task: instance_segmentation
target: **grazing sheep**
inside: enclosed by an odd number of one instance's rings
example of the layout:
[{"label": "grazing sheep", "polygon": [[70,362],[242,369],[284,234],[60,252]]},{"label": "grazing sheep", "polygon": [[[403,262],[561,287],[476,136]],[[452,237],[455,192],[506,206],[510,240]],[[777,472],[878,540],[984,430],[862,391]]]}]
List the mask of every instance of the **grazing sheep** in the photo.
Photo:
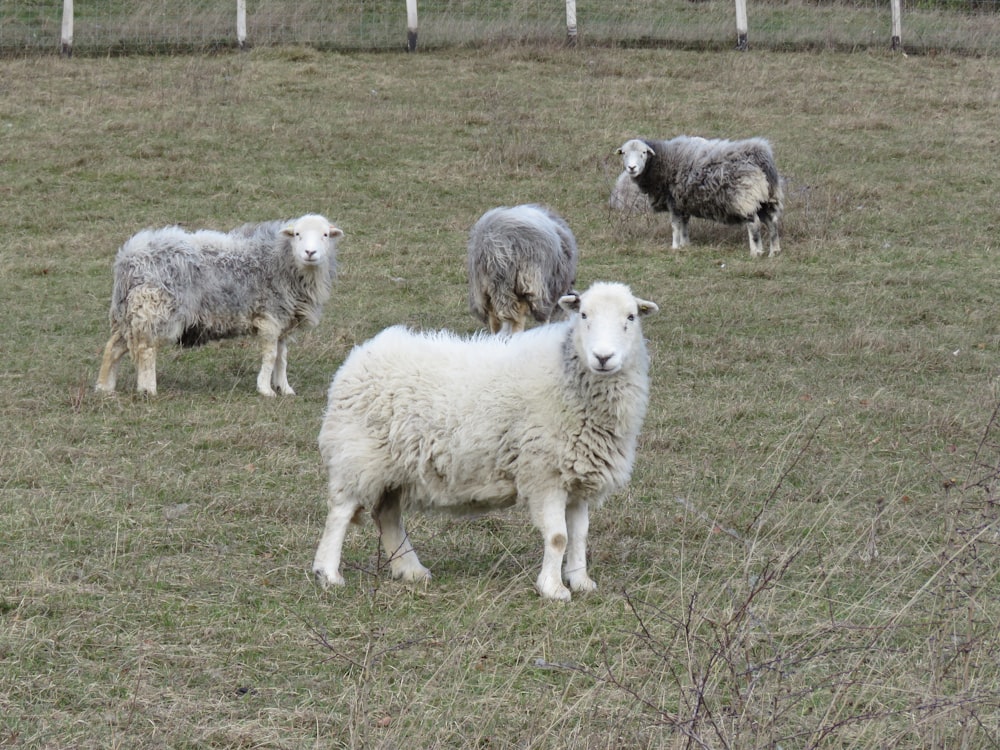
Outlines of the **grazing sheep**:
[{"label": "grazing sheep", "polygon": [[627,171],[622,171],[618,176],[609,198],[609,209],[627,214],[642,214],[651,211],[649,197],[640,191],[638,187]]},{"label": "grazing sheep", "polygon": [[764,254],[761,232],[761,223],[767,227],[769,235],[769,256],[780,254],[779,223],[783,208],[783,192],[770,144],[761,137],[737,141],[681,136],[668,140],[628,140],[617,152],[623,156],[624,167],[641,191],[649,197],[654,211],[669,212],[673,233],[673,249],[688,245],[688,219],[694,217],[732,224],[747,224],[751,256],[758,257]]},{"label": "grazing sheep", "polygon": [[105,348],[96,390],[111,394],[115,390],[117,369],[124,354],[129,352],[137,367],[137,391],[156,394],[156,350],[166,342],[192,346],[227,337],[256,335],[261,342],[262,362],[256,389],[265,396],[275,396],[275,388],[288,395],[295,394],[287,380],[287,343],[290,333],[300,325],[316,325],[329,295],[336,268],[336,245],[343,232],[320,215],[306,215],[292,221],[244,225],[227,233],[208,230],[189,232],[179,227],[140,231],[123,244],[114,263],[114,286],[110,310],[111,336]]},{"label": "grazing sheep", "polygon": [[397,325],[354,349],[333,379],[318,444],[329,473],[329,512],[312,567],[323,586],[345,583],[340,570],[342,546],[350,522],[360,523],[365,509],[374,517],[394,577],[414,582],[430,578],[430,572],[420,563],[400,519],[402,511],[435,509],[455,514],[478,513],[519,504],[526,506],[545,543],[537,589],[545,599],[570,600],[571,591],[584,592],[597,589],[586,568],[586,543],[590,509],[627,484],[649,395],[648,356],[639,318],[658,309],[654,303],[639,299],[623,284],[597,283],[584,293],[565,295],[558,302],[571,318],[509,337],[480,335],[464,339],[447,332],[416,333]]},{"label": "grazing sheep", "polygon": [[562,316],[557,300],[572,289],[575,280],[578,252],[574,235],[561,217],[544,207],[527,204],[513,207],[499,207],[486,212],[471,229],[468,247],[469,310],[495,333],[511,334],[524,330],[529,314],[541,323]]}]

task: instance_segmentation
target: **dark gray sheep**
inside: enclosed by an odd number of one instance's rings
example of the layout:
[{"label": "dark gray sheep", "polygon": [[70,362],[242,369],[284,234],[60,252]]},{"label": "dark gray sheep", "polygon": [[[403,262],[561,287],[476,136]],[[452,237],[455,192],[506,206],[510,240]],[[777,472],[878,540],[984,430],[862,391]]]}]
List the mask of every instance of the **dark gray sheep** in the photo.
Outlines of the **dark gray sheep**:
[{"label": "dark gray sheep", "polygon": [[783,191],[770,144],[760,137],[736,141],[680,136],[669,140],[628,140],[617,152],[623,156],[624,168],[642,192],[648,196],[654,211],[669,212],[673,233],[672,248],[677,249],[689,244],[688,221],[693,217],[731,224],[745,224],[748,230],[751,256],[759,257],[764,254],[761,232],[761,224],[767,227],[769,236],[769,256],[780,254],[779,224],[783,208]]},{"label": "dark gray sheep", "polygon": [[472,228],[468,245],[467,261],[470,311],[495,333],[509,334],[524,330],[529,315],[539,322],[547,322],[561,315],[558,303],[560,297],[570,292],[575,282],[578,252],[574,235],[564,220],[549,209],[533,204],[525,204],[512,207],[498,207],[486,212]]},{"label": "dark gray sheep", "polygon": [[287,340],[299,325],[316,325],[328,298],[336,269],[336,245],[343,232],[320,215],[307,215],[294,220],[245,225],[226,233],[208,230],[189,232],[177,226],[138,232],[123,244],[114,263],[114,285],[110,310],[111,336],[106,345],[96,390],[112,394],[121,357],[128,351],[137,367],[137,391],[156,394],[156,354],[159,347],[170,342],[192,347],[212,340],[251,335],[259,337],[263,359],[256,388],[264,396],[294,393],[287,379]]}]

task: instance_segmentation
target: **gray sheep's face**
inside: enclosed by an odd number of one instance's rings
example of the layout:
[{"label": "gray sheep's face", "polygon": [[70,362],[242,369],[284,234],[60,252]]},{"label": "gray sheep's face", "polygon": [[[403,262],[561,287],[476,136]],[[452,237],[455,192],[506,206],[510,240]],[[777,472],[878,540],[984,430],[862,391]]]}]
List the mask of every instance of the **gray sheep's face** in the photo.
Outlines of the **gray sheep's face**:
[{"label": "gray sheep's face", "polygon": [[618,149],[618,153],[623,156],[623,166],[626,173],[633,177],[640,175],[645,169],[648,159],[652,156],[654,152],[643,140],[634,139],[626,142],[622,147]]},{"label": "gray sheep's face", "polygon": [[323,265],[333,253],[335,248],[337,239],[343,235],[343,231],[333,225],[324,217],[316,215],[306,215],[296,220],[281,231],[286,235],[292,238],[292,249],[297,263],[302,267]]},{"label": "gray sheep's face", "polygon": [[600,375],[612,375],[620,371],[631,360],[633,352],[644,345],[639,317],[658,311],[658,306],[654,303],[635,297],[627,286],[615,283],[599,282],[582,294],[570,294],[560,298],[560,306],[567,311],[577,313],[576,332],[578,350],[590,371]]}]

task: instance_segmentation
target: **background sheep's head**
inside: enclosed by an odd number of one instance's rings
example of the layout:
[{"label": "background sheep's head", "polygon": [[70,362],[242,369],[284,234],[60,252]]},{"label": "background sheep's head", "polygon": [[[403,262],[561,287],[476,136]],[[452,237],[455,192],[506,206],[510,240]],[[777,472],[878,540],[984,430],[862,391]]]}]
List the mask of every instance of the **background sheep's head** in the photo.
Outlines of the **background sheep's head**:
[{"label": "background sheep's head", "polygon": [[301,266],[316,266],[325,264],[334,255],[337,240],[343,235],[342,230],[330,223],[324,216],[309,214],[301,217],[282,229],[282,233],[292,239],[292,249],[297,263]]},{"label": "background sheep's head", "polygon": [[558,304],[565,310],[579,315],[576,325],[577,346],[589,369],[596,374],[611,375],[620,371],[632,358],[633,353],[644,346],[639,318],[659,310],[655,303],[635,297],[628,286],[619,283],[597,282],[582,294],[572,293],[561,298]]}]

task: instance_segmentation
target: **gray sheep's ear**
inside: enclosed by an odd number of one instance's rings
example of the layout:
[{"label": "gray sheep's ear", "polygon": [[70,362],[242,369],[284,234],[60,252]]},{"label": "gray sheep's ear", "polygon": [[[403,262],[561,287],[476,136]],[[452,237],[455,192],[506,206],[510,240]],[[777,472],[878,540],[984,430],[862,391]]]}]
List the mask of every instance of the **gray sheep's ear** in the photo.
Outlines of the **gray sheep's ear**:
[{"label": "gray sheep's ear", "polygon": [[656,303],[636,298],[636,302],[638,306],[638,311],[640,316],[643,316],[658,312],[659,308]]},{"label": "gray sheep's ear", "polygon": [[572,292],[559,298],[559,306],[564,310],[568,312],[578,312],[580,307],[581,299],[579,294],[575,292]]}]

